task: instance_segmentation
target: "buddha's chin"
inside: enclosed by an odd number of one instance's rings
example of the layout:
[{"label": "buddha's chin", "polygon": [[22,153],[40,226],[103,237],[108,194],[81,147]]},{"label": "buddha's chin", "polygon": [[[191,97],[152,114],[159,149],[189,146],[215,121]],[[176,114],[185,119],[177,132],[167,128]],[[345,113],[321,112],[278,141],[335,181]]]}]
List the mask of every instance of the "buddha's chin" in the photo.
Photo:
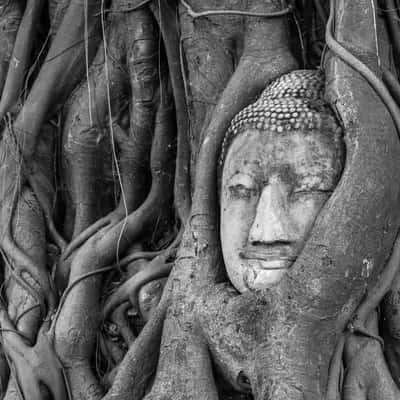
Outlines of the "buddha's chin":
[{"label": "buddha's chin", "polygon": [[243,278],[245,286],[250,290],[261,290],[269,287],[283,278],[293,261],[285,259],[278,259],[269,261],[259,260],[247,260]]}]

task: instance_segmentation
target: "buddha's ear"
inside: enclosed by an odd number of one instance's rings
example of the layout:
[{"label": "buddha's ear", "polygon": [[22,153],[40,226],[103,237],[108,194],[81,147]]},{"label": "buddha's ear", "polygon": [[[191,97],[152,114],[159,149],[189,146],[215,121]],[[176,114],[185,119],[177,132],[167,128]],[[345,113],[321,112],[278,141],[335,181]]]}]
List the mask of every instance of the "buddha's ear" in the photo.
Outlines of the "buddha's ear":
[{"label": "buddha's ear", "polygon": [[[400,146],[397,132],[391,117],[385,106],[372,88],[362,76],[333,54],[329,52],[326,64],[326,97],[338,114],[345,130],[346,156],[345,168],[339,185],[319,216],[302,253],[297,260],[290,273],[293,278],[301,282],[312,301],[320,311],[351,302],[352,306],[348,308],[349,317],[367,286],[371,284],[382,269],[390,253],[399,226],[400,170]],[[369,0],[339,0],[335,17],[336,24],[334,28],[336,40],[347,44],[353,54],[360,57],[375,72],[378,65],[374,24],[374,10]],[[337,281],[341,281],[341,288],[337,289]]]}]

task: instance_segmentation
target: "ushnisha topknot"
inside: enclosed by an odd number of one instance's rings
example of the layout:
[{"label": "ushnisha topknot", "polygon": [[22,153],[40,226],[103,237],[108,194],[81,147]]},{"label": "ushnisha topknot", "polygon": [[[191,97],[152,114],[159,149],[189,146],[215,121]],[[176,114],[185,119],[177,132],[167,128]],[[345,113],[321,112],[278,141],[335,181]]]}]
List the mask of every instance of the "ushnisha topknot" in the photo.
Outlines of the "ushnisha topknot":
[{"label": "ushnisha topknot", "polygon": [[337,143],[340,152],[342,132],[339,124],[330,107],[324,100],[324,76],[321,71],[313,70],[296,70],[282,76],[267,86],[257,101],[241,110],[233,119],[223,141],[219,163],[219,167],[222,167],[231,142],[240,133],[246,129],[253,128],[262,131],[276,132],[277,134],[300,130],[305,133],[317,130],[330,134]]}]

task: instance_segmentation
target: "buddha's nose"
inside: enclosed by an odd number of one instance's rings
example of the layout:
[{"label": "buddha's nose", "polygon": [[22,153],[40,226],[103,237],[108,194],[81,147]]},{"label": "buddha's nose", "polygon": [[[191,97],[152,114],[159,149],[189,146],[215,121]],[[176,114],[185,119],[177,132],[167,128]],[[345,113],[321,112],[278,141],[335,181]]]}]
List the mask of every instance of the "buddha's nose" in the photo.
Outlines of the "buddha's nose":
[{"label": "buddha's nose", "polygon": [[261,244],[272,244],[278,242],[282,244],[288,244],[297,240],[299,236],[297,228],[289,213],[288,198],[287,191],[284,183],[278,180],[272,182],[265,187],[262,192],[257,206],[255,218],[249,233],[249,242],[254,245]]}]

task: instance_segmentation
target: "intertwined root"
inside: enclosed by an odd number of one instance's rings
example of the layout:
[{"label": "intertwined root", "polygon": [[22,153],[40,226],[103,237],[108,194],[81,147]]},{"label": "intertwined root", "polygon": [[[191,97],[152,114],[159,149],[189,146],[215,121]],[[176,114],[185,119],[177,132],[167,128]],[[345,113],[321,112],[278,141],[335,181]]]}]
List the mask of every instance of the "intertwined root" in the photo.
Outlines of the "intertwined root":
[{"label": "intertwined root", "polygon": [[105,320],[111,312],[117,307],[126,301],[130,302],[132,312],[139,315],[140,311],[138,301],[139,291],[145,284],[158,279],[163,278],[168,276],[172,268],[173,264],[166,261],[169,256],[168,254],[162,254],[146,264],[143,269],[138,272],[121,285],[106,301],[103,312]]},{"label": "intertwined root", "polygon": [[3,345],[5,346],[7,354],[11,363],[10,367],[16,380],[17,390],[21,392],[25,399],[43,400],[42,384],[47,388],[55,400],[68,400],[68,383],[65,379],[63,367],[54,351],[52,340],[48,335],[48,323],[43,324],[38,334],[36,342],[34,345],[27,343],[25,338],[17,331],[14,325],[9,318],[6,311],[3,307],[0,311],[0,322],[2,329]]},{"label": "intertwined root", "polygon": [[[251,389],[261,398],[271,397],[279,382],[278,370],[287,374],[287,381],[298,376],[295,363],[279,364],[289,348],[296,352],[307,343],[299,333],[295,349],[278,334],[269,336],[268,327],[279,333],[283,318],[293,313],[292,303],[280,308],[276,298],[294,295],[278,291],[268,299],[256,297],[255,305],[221,283],[217,222],[216,167],[221,140],[233,116],[259,93],[271,79],[297,66],[290,51],[287,26],[283,19],[199,16],[182,3],[178,8],[174,2],[137,2],[139,9],[126,9],[126,2],[49,0],[51,25],[46,43],[51,49],[39,72],[32,68],[28,76],[38,75],[33,85],[24,83],[23,74],[29,66],[34,27],[44,3],[40,0],[27,0],[24,15],[21,10],[22,1],[0,1],[2,26],[0,88],[7,82],[0,104],[0,116],[15,112],[23,83],[30,92],[17,119],[8,114],[0,149],[3,153],[0,168],[0,245],[5,266],[5,304],[0,307],[3,353],[0,357],[0,381],[8,400],[23,398],[37,400],[52,397],[57,400],[80,398],[87,400],[144,398],[158,366],[155,383],[147,399],[218,398],[212,360],[225,367],[233,388],[246,393]],[[380,278],[381,285],[370,292],[342,340],[332,366],[333,398],[339,400],[338,387],[343,387],[344,400],[377,400],[382,393],[391,400],[399,397],[387,369],[375,325],[368,319],[393,278],[396,265],[390,262]],[[69,103],[63,133],[68,195],[65,220],[54,214],[54,200],[57,196],[57,212],[63,211],[53,162],[43,162],[38,153],[44,120],[64,101],[82,78],[83,82]],[[388,296],[386,313],[389,337],[385,338],[396,357],[388,357],[391,371],[400,370],[396,298]],[[253,334],[254,321],[261,327],[258,334],[269,346],[254,348],[244,342]],[[158,306],[163,284],[171,270],[185,225],[189,239],[182,248]],[[237,361],[251,348],[257,362],[245,372]],[[314,5],[323,27],[326,22],[325,10],[317,0]],[[276,7],[281,1],[254,2],[249,7]],[[320,35],[314,38],[318,63],[322,53]],[[191,158],[194,195],[193,212],[189,184]],[[20,64],[7,64],[13,50]],[[106,396],[100,382],[101,377],[111,389]],[[303,382],[295,382],[289,389],[297,393]],[[49,269],[62,252],[55,274]],[[49,159],[54,149],[51,145],[43,154]],[[341,372],[343,353],[347,369],[345,376]],[[146,292],[150,300],[145,308],[141,302]],[[304,320],[287,328],[294,333]],[[116,187],[114,199],[104,193]],[[171,231],[179,232],[171,245]],[[51,258],[45,249],[56,248]],[[101,30],[104,44],[98,46]],[[189,128],[188,104],[192,115]],[[165,335],[160,353],[162,329]],[[234,340],[239,350],[232,352]]]},{"label": "intertwined root", "polygon": [[[21,160],[19,182],[4,170],[6,184],[1,189],[9,198],[2,206],[5,216],[11,209],[11,216],[18,214],[20,194],[29,186],[33,191],[34,201],[43,231],[47,230],[50,239],[64,254],[62,259],[69,282],[55,314],[56,298],[46,266],[46,254],[39,261],[24,253],[15,239],[10,217],[3,233],[2,246],[9,268],[11,278],[30,301],[22,312],[16,312],[17,326],[33,313],[36,324],[40,318],[47,318],[39,333],[34,332],[26,336],[37,340],[24,345],[25,333],[14,326],[6,311],[2,312],[3,344],[16,377],[14,388],[26,396],[31,385],[30,398],[40,399],[46,389],[57,399],[66,399],[68,389],[64,384],[64,374],[53,347],[53,341],[67,369],[67,374],[72,383],[72,394],[84,391],[100,393],[94,386],[95,379],[87,379],[86,389],[78,388],[70,367],[72,362],[68,355],[79,355],[80,365],[89,365],[90,361],[92,334],[99,324],[93,307],[94,320],[85,319],[85,307],[81,308],[80,303],[88,307],[93,300],[99,307],[103,273],[117,268],[106,267],[128,248],[130,242],[149,232],[149,226],[157,225],[161,216],[171,207],[174,171],[175,135],[174,110],[171,106],[171,96],[164,71],[159,71],[159,42],[150,10],[142,9],[119,18],[127,21],[125,28],[134,28],[133,35],[126,35],[124,28],[115,24],[110,27],[111,35],[99,50],[98,60],[107,59],[99,74],[95,66],[86,86],[89,93],[82,101],[89,103],[87,127],[73,126],[75,138],[71,160],[85,153],[89,158],[74,170],[73,179],[81,184],[75,202],[79,208],[86,201],[80,197],[86,187],[90,189],[98,171],[92,168],[98,149],[96,137],[104,130],[111,131],[112,152],[120,186],[120,204],[115,210],[95,224],[85,213],[90,207],[78,212],[75,227],[76,239],[64,253],[65,242],[55,226],[52,213],[55,192],[47,176],[52,167],[45,166],[45,174],[32,160],[41,120],[52,101],[57,102],[73,86],[73,82],[57,82],[50,95],[40,96],[39,112],[32,119],[29,98],[23,119],[9,124],[12,129],[15,160]],[[126,83],[131,85],[130,133],[114,119],[115,96]],[[135,298],[141,286],[156,277],[168,275],[171,266],[166,257],[160,265],[140,274],[131,297]],[[121,331],[126,342],[131,344],[134,339],[123,306],[112,316],[114,323],[121,324]],[[78,31],[81,27],[75,23],[82,5],[72,5],[63,11],[64,19],[59,30],[64,32],[68,23]],[[49,68],[49,62],[39,76],[39,80],[47,78],[46,84],[53,83],[60,74],[61,60],[57,59]],[[35,2],[28,5],[35,11],[23,25],[22,36],[36,17],[41,4]],[[20,147],[20,136],[27,132],[25,124],[33,131],[24,147]],[[129,79],[121,73],[120,64],[123,59],[128,60]],[[4,109],[10,108],[15,101],[12,91],[9,98],[3,98]],[[76,342],[75,332],[88,330],[80,346]],[[93,2],[84,14],[99,11],[100,2]],[[64,45],[60,33],[52,41],[55,47]],[[150,191],[142,178],[150,174],[153,182]],[[87,34],[92,32],[98,17],[86,25]],[[78,58],[72,57],[66,65],[71,69]],[[95,141],[88,153],[85,138],[91,142],[94,137]],[[44,88],[39,84],[33,88],[36,96]],[[77,313],[73,304],[70,313],[65,313],[71,303],[79,306]],[[9,77],[8,82],[14,82],[19,70]],[[109,58],[106,51],[117,54],[117,59]],[[22,368],[22,357],[26,357],[28,367]],[[46,368],[40,368],[40,353]],[[120,362],[120,356],[114,355],[114,362]],[[94,108],[101,113],[93,118]],[[61,329],[67,320],[68,329]],[[125,43],[121,51],[121,38]],[[69,275],[69,264],[73,268]],[[91,299],[87,304],[87,293]],[[51,47],[50,56],[55,53]],[[63,332],[68,340],[64,340]]]}]

